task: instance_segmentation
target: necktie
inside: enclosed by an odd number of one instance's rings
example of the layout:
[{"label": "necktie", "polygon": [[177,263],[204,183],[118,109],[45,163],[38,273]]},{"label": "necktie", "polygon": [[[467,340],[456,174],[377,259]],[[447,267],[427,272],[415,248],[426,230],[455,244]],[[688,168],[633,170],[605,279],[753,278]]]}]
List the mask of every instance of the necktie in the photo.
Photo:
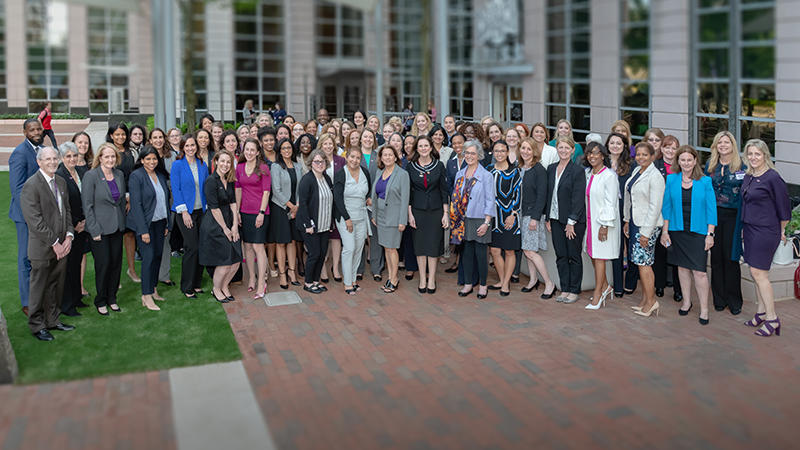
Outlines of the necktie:
[{"label": "necktie", "polygon": [[55,178],[54,178],[50,180],[51,189],[55,197],[59,209],[59,213],[62,213],[61,208],[62,210],[60,195],[59,191]]}]

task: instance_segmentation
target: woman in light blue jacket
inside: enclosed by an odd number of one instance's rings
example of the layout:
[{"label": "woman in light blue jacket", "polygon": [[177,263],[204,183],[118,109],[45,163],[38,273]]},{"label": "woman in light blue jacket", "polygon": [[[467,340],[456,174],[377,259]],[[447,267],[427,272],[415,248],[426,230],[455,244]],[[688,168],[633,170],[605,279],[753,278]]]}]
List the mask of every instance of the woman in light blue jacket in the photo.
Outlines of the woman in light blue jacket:
[{"label": "woman in light blue jacket", "polygon": [[691,283],[693,277],[701,306],[699,322],[703,325],[708,324],[708,300],[709,282],[706,270],[708,252],[714,244],[714,231],[717,224],[716,198],[710,177],[703,175],[697,151],[689,146],[681,146],[676,152],[673,173],[667,176],[662,212],[664,220],[664,230],[660,241],[667,249],[667,263],[678,266],[681,288],[683,292],[683,304],[679,311],[680,316],[687,315],[692,307],[691,298]]}]

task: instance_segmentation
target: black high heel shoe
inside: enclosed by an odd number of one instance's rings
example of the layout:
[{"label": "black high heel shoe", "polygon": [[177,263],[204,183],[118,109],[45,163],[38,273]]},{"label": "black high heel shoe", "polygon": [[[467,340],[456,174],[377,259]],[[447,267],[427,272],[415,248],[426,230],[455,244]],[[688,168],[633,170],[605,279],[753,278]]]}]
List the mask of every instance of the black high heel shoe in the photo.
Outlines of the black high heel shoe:
[{"label": "black high heel shoe", "polygon": [[212,295],[215,300],[220,303],[228,303],[229,301],[226,296],[221,299],[220,298],[216,296],[216,292],[214,288],[212,288]]},{"label": "black high heel shoe", "polygon": [[427,287],[418,287],[418,292],[422,294],[424,294],[428,292]]},{"label": "black high heel shoe", "polygon": [[688,315],[691,310],[693,306],[693,304],[690,304],[690,306],[688,310],[684,310],[680,309],[679,310],[678,312],[680,316],[684,316]]},{"label": "black high heel shoe", "polygon": [[[301,284],[301,283],[295,280],[289,280],[289,283],[293,286],[300,286]],[[291,269],[291,268],[287,270],[287,278],[288,276],[288,271],[295,273],[295,269]]]},{"label": "black high heel shoe", "polygon": [[539,287],[541,282],[538,279],[537,281],[534,285],[530,287],[526,286],[521,289],[521,292],[526,293],[532,292],[533,290],[537,290]]},{"label": "black high heel shoe", "polygon": [[470,295],[473,292],[474,288],[470,288],[469,291],[463,292],[465,291],[458,291],[458,296],[461,297],[466,297]]},{"label": "black high heel shoe", "polygon": [[556,290],[556,289],[555,285],[553,289],[550,293],[544,293],[539,297],[542,299],[548,299],[552,298]]}]

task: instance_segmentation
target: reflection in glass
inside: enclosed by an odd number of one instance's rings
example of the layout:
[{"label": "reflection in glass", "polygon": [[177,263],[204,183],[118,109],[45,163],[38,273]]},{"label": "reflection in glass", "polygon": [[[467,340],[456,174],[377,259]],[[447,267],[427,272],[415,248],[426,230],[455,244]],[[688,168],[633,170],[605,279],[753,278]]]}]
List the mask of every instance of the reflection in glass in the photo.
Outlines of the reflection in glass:
[{"label": "reflection in glass", "polygon": [[631,128],[632,136],[635,137],[641,138],[650,127],[649,120],[649,113],[645,111],[640,111],[622,110],[623,119],[630,124]]},{"label": "reflection in glass", "polygon": [[649,83],[631,83],[629,84],[623,84],[622,89],[622,106],[626,107],[649,108]]},{"label": "reflection in glass", "polygon": [[719,13],[705,14],[699,15],[700,27],[700,42],[727,42],[729,39],[729,34],[728,13],[724,12]]},{"label": "reflection in glass", "polygon": [[727,114],[729,110],[728,98],[729,92],[729,88],[728,84],[720,83],[700,83],[697,88],[698,102],[698,112],[702,113]]},{"label": "reflection in glass", "polygon": [[741,103],[741,116],[765,118],[775,118],[775,111],[776,105],[774,84],[742,84],[740,89]]},{"label": "reflection in glass", "polygon": [[758,41],[771,40],[775,39],[775,20],[774,8],[750,9],[741,12],[742,34],[742,40],[747,41]]},{"label": "reflection in glass", "polygon": [[698,147],[710,148],[710,146],[716,133],[722,130],[728,130],[728,119],[713,118],[705,117],[698,117],[697,119]]},{"label": "reflection in glass", "polygon": [[726,47],[721,49],[704,49],[699,51],[699,67],[698,76],[705,78],[727,78],[729,75],[729,51]]},{"label": "reflection in glass", "polygon": [[761,46],[759,47],[746,47],[742,48],[742,56],[741,69],[743,78],[758,79],[773,79],[775,76],[775,46]]},{"label": "reflection in glass", "polygon": [[769,146],[771,155],[775,156],[775,122],[745,121],[740,121],[741,129],[740,142],[743,148],[748,139],[761,139]]}]

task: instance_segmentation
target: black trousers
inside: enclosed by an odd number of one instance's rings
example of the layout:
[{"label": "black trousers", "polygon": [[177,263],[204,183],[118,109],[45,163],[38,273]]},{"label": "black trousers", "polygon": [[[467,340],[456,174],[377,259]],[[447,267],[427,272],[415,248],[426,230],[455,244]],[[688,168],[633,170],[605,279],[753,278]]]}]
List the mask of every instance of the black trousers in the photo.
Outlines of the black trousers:
[{"label": "black trousers", "polygon": [[737,209],[717,207],[717,225],[715,229],[714,245],[711,249],[711,284],[714,306],[718,308],[728,307],[732,311],[741,310],[743,302],[741,287],[741,273],[739,261],[731,260],[732,250],[736,225]]},{"label": "black trousers", "polygon": [[[475,241],[463,241],[463,252],[461,258],[461,262],[463,265],[463,272],[466,278],[474,277],[474,273],[477,272],[477,281],[480,286],[485,286],[487,282],[488,267],[487,244],[482,243]],[[465,284],[473,284],[473,282],[465,278]]]},{"label": "black trousers", "polygon": [[576,236],[572,239],[566,238],[566,227],[567,225],[555,220],[550,220],[554,250],[556,255],[556,264],[560,279],[561,291],[567,293],[580,294],[581,290],[582,274],[582,244],[586,227],[586,223],[575,223],[574,228]]},{"label": "black trousers", "polygon": [[323,265],[325,256],[327,252],[330,232],[326,231],[312,234],[304,233],[304,242],[307,253],[307,257],[305,267],[305,282],[309,284],[320,280],[321,272]]},{"label": "black trousers", "polygon": [[51,129],[43,129],[43,132],[44,136],[48,136],[50,139],[54,148],[58,149],[58,146],[54,132],[51,127]]},{"label": "black trousers", "polygon": [[31,260],[29,310],[28,325],[33,334],[45,328],[55,326],[58,321],[59,312],[58,303],[63,294],[66,264],[66,257],[58,261],[55,257],[44,260]]},{"label": "black trousers", "polygon": [[[621,233],[620,238],[620,250],[619,257],[612,261],[612,268],[613,286],[615,293],[619,294],[624,292],[625,288],[629,291],[635,291],[639,277],[638,266],[632,263],[631,258],[632,253],[631,240]],[[627,270],[624,269],[624,249],[627,248],[628,254],[628,259]],[[620,205],[620,224],[623,224],[622,207]]]},{"label": "black trousers", "polygon": [[80,281],[80,269],[85,247],[84,233],[79,233],[73,241],[71,250],[66,259],[66,273],[60,310],[63,312],[74,311],[81,300],[82,296]]},{"label": "black trousers", "polygon": [[667,264],[667,249],[661,244],[659,239],[656,244],[655,249],[653,269],[654,273],[654,283],[656,289],[664,289],[666,286],[668,281],[671,281],[674,293],[678,294],[682,294],[679,278],[677,266]]},{"label": "black trousers", "polygon": [[119,287],[122,263],[123,232],[117,232],[107,235],[102,235],[100,241],[91,240],[90,243],[94,260],[97,293],[94,303],[98,307],[116,304],[117,300],[116,298]]},{"label": "black trousers", "polygon": [[195,288],[200,288],[202,280],[202,268],[199,264],[199,231],[203,213],[202,208],[191,212],[192,228],[187,228],[184,223],[181,214],[176,215],[176,222],[183,238],[183,243],[184,253],[182,258],[181,279],[180,283],[181,291],[185,293],[192,293]]},{"label": "black trousers", "polygon": [[140,236],[136,236],[137,245],[139,249],[142,258],[141,267],[141,291],[143,295],[150,295],[154,293],[158,280],[161,258],[165,236],[164,237],[167,219],[163,219],[158,221],[150,223],[149,229],[150,243],[144,243]]}]

